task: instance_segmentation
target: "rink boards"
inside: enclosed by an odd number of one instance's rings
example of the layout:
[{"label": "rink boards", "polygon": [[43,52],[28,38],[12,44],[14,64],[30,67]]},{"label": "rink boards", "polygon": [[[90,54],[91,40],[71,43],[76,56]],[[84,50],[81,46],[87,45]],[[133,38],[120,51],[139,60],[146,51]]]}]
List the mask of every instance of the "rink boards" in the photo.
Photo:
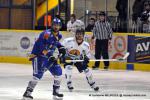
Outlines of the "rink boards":
[{"label": "rink boards", "polygon": [[[126,52],[130,52],[130,56],[129,56],[127,61],[119,62],[111,62],[110,64],[110,68],[113,69],[135,70],[150,71],[150,34],[143,34],[123,33],[114,33],[111,44],[110,42],[109,45],[109,54],[112,59],[122,58]],[[14,63],[31,64],[31,62],[29,62],[27,56],[32,49],[34,42],[38,36],[38,34],[42,31],[38,31],[20,30],[0,30],[0,62]],[[94,54],[95,42],[90,40],[91,36],[91,33],[87,32],[89,33],[86,33],[85,39],[90,45],[91,53],[93,56],[94,59]],[[71,36],[71,34],[67,32],[62,32],[63,36],[63,38],[66,38]],[[93,66],[94,62],[90,62],[89,66]],[[100,68],[103,68],[103,63],[101,63]]]}]

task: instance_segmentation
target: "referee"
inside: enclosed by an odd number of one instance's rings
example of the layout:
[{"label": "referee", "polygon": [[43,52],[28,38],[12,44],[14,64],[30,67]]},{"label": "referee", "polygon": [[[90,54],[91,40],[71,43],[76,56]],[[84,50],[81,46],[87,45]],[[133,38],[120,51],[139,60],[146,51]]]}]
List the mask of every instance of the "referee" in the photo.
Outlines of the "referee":
[{"label": "referee", "polygon": [[[99,16],[99,20],[95,23],[95,25],[93,29],[93,34],[92,39],[96,38],[95,53],[95,57],[96,59],[100,59],[102,55],[103,59],[109,59],[108,48],[108,43],[111,39],[112,38],[112,34],[113,32],[109,22],[106,20],[106,16],[105,12],[100,12]],[[95,66],[93,66],[93,69],[98,69],[100,64],[100,63],[101,62],[97,61],[95,62]],[[104,61],[104,69],[108,69],[109,67],[109,61]]]}]

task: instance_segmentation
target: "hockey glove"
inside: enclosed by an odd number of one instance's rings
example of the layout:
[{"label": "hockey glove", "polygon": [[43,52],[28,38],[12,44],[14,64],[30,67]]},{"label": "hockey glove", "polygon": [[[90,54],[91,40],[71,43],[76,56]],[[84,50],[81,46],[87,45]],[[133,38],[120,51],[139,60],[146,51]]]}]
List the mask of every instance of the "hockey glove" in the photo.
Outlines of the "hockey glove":
[{"label": "hockey glove", "polygon": [[84,59],[83,64],[86,65],[89,63],[89,59],[86,55],[85,49],[82,53],[83,53],[82,57],[83,61]]},{"label": "hockey glove", "polygon": [[62,56],[63,58],[66,54],[66,50],[64,46],[63,46],[59,48],[59,52]]},{"label": "hockey glove", "polygon": [[54,56],[50,56],[48,59],[48,61],[54,64],[57,64],[57,60]]},{"label": "hockey glove", "polygon": [[83,62],[86,66],[89,62],[89,59],[85,54],[83,61],[84,60]]},{"label": "hockey glove", "polygon": [[80,59],[84,60],[83,63],[85,65],[87,65],[89,62],[89,58],[85,55],[81,55]]},{"label": "hockey glove", "polygon": [[36,56],[37,55],[31,54],[29,56],[29,61],[32,61]]}]

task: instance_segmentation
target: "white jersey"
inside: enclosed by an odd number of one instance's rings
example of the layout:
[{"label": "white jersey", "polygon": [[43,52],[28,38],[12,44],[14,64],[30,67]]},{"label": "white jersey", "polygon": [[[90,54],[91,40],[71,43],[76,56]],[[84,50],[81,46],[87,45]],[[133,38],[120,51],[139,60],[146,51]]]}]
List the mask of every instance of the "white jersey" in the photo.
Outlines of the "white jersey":
[{"label": "white jersey", "polygon": [[67,31],[72,32],[74,34],[78,28],[82,28],[85,29],[85,27],[84,23],[80,20],[76,20],[73,24],[70,20],[67,24]]},{"label": "white jersey", "polygon": [[70,55],[81,56],[82,55],[86,55],[89,59],[91,56],[90,51],[90,47],[88,43],[84,41],[83,40],[82,44],[78,45],[75,38],[73,37],[68,38],[64,39],[63,43],[62,43],[65,47]]}]

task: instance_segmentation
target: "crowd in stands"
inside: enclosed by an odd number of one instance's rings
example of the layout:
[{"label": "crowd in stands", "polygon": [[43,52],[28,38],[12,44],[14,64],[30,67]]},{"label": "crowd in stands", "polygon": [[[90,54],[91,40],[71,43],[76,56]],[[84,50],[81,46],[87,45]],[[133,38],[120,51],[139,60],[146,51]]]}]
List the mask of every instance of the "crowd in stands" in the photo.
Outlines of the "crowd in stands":
[{"label": "crowd in stands", "polygon": [[132,17],[133,23],[135,27],[133,27],[133,32],[137,32],[150,33],[150,0],[135,0],[133,7],[133,12]]},{"label": "crowd in stands", "polygon": [[[150,33],[150,0],[135,0],[132,8],[133,11],[132,16],[132,23],[131,28],[132,32],[145,33]],[[114,31],[121,32],[129,32],[128,29],[130,27],[126,26],[128,25],[128,21],[130,21],[126,18],[128,18],[128,0],[117,0],[116,7],[116,9],[118,12],[117,22],[115,23],[119,23],[117,28],[115,27],[116,29],[113,28]],[[75,14],[72,14],[70,17],[70,21],[69,19],[68,23],[64,24],[63,19],[58,15],[55,16],[57,17],[61,20],[63,24],[62,26],[62,30],[66,30],[69,31],[74,30],[71,28],[75,28],[79,26],[81,25],[79,24],[83,24],[81,26],[85,28],[86,31],[91,32],[95,24],[95,22],[99,19],[97,19],[93,17],[89,18],[88,22],[88,26],[87,24],[85,27],[84,22],[80,21],[82,20],[77,19]],[[68,27],[70,28],[67,28]]]}]

